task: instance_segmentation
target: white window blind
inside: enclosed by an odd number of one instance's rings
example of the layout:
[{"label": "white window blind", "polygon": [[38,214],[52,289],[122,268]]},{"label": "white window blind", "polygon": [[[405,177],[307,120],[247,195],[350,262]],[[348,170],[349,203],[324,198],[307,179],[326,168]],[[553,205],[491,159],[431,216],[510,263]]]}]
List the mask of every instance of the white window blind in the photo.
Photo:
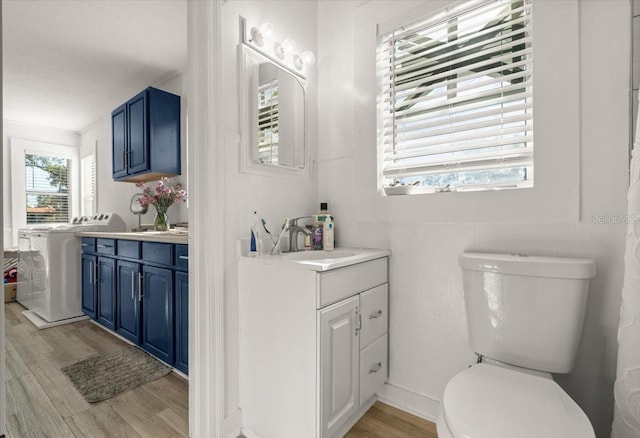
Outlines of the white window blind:
[{"label": "white window blind", "polygon": [[277,164],[278,160],[279,124],[279,117],[278,94],[279,88],[278,79],[274,79],[263,85],[259,86],[258,91],[258,161],[262,163]]},{"label": "white window blind", "polygon": [[90,216],[96,213],[96,186],[95,182],[96,178],[95,171],[95,155],[89,155],[81,160],[81,185],[82,215]]},{"label": "white window blind", "polygon": [[70,223],[70,211],[69,178],[71,159],[25,153],[26,197],[26,212],[27,224],[52,223]]},{"label": "white window blind", "polygon": [[477,189],[503,187],[524,187],[533,185],[533,131],[531,5],[530,0],[495,0],[478,2],[470,1],[379,37],[377,56],[377,71],[380,88],[378,102],[379,150],[381,154],[383,185],[413,184],[433,190]]}]

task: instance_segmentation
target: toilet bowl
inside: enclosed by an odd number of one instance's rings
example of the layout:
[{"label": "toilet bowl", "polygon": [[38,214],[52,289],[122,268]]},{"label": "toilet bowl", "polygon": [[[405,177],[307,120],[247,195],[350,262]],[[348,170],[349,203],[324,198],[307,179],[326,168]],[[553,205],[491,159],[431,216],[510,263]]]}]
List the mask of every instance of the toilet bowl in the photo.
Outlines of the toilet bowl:
[{"label": "toilet bowl", "polygon": [[479,363],[458,374],[451,379],[446,387],[437,424],[438,438],[594,438],[595,434],[587,417],[577,404],[549,377],[543,377],[494,365]]},{"label": "toilet bowl", "polygon": [[453,376],[445,388],[439,416],[436,424],[439,438],[592,438],[596,435],[585,413],[552,378],[550,373],[567,373],[572,369],[583,320],[589,281],[595,274],[595,267],[592,260],[479,253],[463,253],[459,260],[463,276],[463,285],[469,342],[482,361]]}]

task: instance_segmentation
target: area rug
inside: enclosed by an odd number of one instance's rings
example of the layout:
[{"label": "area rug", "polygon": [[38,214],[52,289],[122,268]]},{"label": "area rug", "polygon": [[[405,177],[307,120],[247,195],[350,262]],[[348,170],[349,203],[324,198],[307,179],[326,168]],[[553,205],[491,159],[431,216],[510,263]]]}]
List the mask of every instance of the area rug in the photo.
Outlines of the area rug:
[{"label": "area rug", "polygon": [[128,348],[107,354],[98,354],[60,369],[68,376],[76,388],[88,402],[93,403],[108,399],[118,394],[166,375],[171,372],[171,368],[167,366],[140,349],[135,347]]}]

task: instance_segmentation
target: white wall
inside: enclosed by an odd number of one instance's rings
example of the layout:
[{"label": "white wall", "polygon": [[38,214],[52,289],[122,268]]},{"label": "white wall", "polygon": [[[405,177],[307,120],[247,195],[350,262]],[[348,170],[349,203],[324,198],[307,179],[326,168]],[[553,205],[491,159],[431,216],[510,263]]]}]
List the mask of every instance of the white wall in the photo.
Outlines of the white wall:
[{"label": "white wall", "polygon": [[[226,189],[224,204],[225,208],[225,252],[228,256],[225,261],[225,311],[226,367],[225,410],[227,417],[237,414],[239,404],[238,393],[238,302],[236,246],[238,238],[248,238],[252,211],[258,211],[259,215],[265,218],[273,233],[278,232],[284,218],[311,214],[318,209],[316,198],[316,174],[312,168],[308,181],[294,181],[279,177],[240,173],[240,134],[238,100],[239,91],[237,49],[239,42],[239,15],[244,16],[249,24],[259,25],[267,21],[274,25],[274,37],[282,41],[286,38],[295,39],[297,51],[310,50],[316,52],[316,27],[317,11],[315,2],[299,1],[229,1],[224,4],[222,10],[223,35],[222,50],[223,79],[225,118],[223,122],[224,128],[225,181]],[[309,74],[307,91],[308,131],[307,136],[311,159],[315,160],[316,116],[315,70]]]},{"label": "white wall", "polygon": [[[563,78],[564,69],[556,69],[556,83],[575,84],[578,93],[572,101],[556,99],[555,120],[536,125],[536,176],[554,166],[547,159],[557,151],[562,166],[579,165],[557,192],[548,192],[525,206],[532,214],[511,213],[517,204],[518,191],[476,195],[490,200],[504,215],[469,197],[461,198],[455,193],[413,196],[402,199],[384,198],[375,193],[375,90],[363,69],[373,55],[365,38],[375,38],[375,28],[362,28],[371,17],[393,17],[417,7],[441,7],[446,1],[431,2],[413,1],[337,2],[320,0],[318,8],[318,161],[319,199],[326,200],[337,219],[336,236],[339,245],[384,247],[392,249],[390,268],[390,375],[385,394],[396,404],[428,417],[433,415],[448,380],[476,359],[468,345],[457,255],[466,250],[501,251],[546,255],[590,257],[596,261],[597,275],[592,282],[578,358],[573,373],[556,379],[588,414],[599,437],[609,436],[612,415],[617,344],[616,335],[622,282],[625,224],[613,224],[606,218],[625,214],[628,179],[629,111],[630,2],[602,0],[578,3],[567,1],[548,2],[560,12],[572,11],[574,35],[579,57],[574,57],[576,74]],[[534,45],[557,30],[551,27],[534,34]],[[548,95],[554,83],[536,82],[536,91]],[[556,141],[574,128],[576,144]],[[546,179],[542,185],[553,188],[553,179]]]},{"label": "white wall", "polygon": [[[116,182],[112,180],[112,147],[111,114],[106,114],[105,116],[84,129],[80,133],[81,143],[80,156],[83,157],[95,150],[96,158],[96,184],[97,212],[114,212],[122,217],[127,225],[127,230],[138,225],[138,217],[132,214],[129,209],[131,196],[141,191],[134,183]],[[186,128],[187,113],[186,88],[182,75],[176,75],[166,81],[153,85],[158,88],[181,96],[181,105],[182,169],[182,175],[171,179],[171,184],[179,182],[186,186],[187,153]],[[177,204],[169,209],[168,214],[170,223],[187,221],[187,210],[185,204]],[[155,217],[155,209],[150,207],[148,213],[141,216],[141,223],[146,224],[152,224]]]},{"label": "white wall", "polygon": [[11,171],[11,161],[10,138],[15,138],[34,141],[54,145],[62,145],[75,147],[79,147],[80,143],[80,138],[78,134],[74,132],[20,123],[4,120],[3,123],[3,165],[2,169],[3,187],[3,224],[4,248],[10,248],[18,245],[14,240],[12,236],[18,232],[13,223],[12,194]]}]

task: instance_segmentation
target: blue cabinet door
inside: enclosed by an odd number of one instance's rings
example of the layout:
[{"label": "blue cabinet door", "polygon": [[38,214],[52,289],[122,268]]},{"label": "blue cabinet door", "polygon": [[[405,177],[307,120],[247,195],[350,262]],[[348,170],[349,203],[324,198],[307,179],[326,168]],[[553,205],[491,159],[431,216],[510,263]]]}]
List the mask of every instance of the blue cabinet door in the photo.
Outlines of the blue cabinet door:
[{"label": "blue cabinet door", "polygon": [[98,257],[97,282],[97,295],[98,299],[97,314],[97,320],[106,327],[112,330],[116,329],[116,284],[115,280],[116,268],[115,258]]},{"label": "blue cabinet door", "polygon": [[97,256],[83,253],[81,259],[81,282],[82,304],[82,311],[88,316],[94,319],[97,319],[97,298],[96,294],[97,290],[95,284],[95,279]]},{"label": "blue cabinet door", "polygon": [[189,329],[189,292],[188,273],[176,271],[175,274],[175,341],[175,368],[188,375],[188,353],[189,339],[188,335]]},{"label": "blue cabinet door", "polygon": [[117,332],[127,339],[137,344],[140,342],[140,307],[139,303],[140,267],[139,263],[117,260],[117,267],[116,288],[117,294]]},{"label": "blue cabinet door", "polygon": [[149,152],[148,129],[147,91],[145,90],[130,100],[126,103],[127,111],[127,119],[129,131],[129,150],[128,175],[135,174],[149,170],[150,163],[149,160]]},{"label": "blue cabinet door", "polygon": [[128,138],[127,130],[126,109],[126,105],[122,105],[114,110],[112,113],[112,159],[113,179],[121,178],[126,176],[128,172],[127,165],[127,157],[126,159]]},{"label": "blue cabinet door", "polygon": [[143,312],[142,327],[142,347],[163,361],[169,364],[174,364],[174,343],[173,284],[173,272],[169,269],[143,265],[143,289],[142,308]]}]

